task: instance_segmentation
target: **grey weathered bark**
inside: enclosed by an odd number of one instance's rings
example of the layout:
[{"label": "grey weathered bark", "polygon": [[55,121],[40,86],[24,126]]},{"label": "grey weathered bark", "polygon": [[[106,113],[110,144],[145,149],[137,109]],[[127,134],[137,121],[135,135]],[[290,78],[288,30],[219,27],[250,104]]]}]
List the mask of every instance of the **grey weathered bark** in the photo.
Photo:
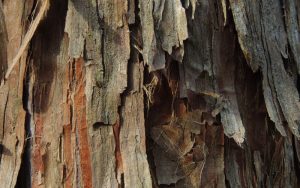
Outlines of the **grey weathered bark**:
[{"label": "grey weathered bark", "polygon": [[25,51],[7,79],[3,78],[23,42],[28,30],[40,11],[42,3],[32,0],[1,0],[0,5],[0,182],[1,187],[194,187],[299,187],[300,167],[300,105],[299,101],[300,81],[300,0],[227,0],[50,0],[50,5]]}]

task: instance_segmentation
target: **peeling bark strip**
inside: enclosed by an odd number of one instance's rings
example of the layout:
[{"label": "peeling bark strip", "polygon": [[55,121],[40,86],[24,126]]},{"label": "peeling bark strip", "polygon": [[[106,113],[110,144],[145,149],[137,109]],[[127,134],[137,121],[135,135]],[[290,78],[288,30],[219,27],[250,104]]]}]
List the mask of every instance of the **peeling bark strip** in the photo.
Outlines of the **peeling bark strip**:
[{"label": "peeling bark strip", "polygon": [[[227,0],[61,0],[29,1],[0,0],[0,80],[4,79],[8,64],[16,57],[13,64],[20,63],[16,66],[11,65],[9,79],[0,85],[0,186],[6,188],[19,187],[136,187],[300,187],[300,105],[299,101],[300,65],[300,0]],[[25,143],[32,144],[25,148]],[[47,15],[43,10],[49,9]]]},{"label": "peeling bark strip", "polygon": [[[176,60],[182,61],[183,55],[183,41],[188,38],[187,21],[185,11],[180,0],[168,1],[170,0],[147,0],[143,1],[140,1],[140,13],[143,36],[143,54],[144,60],[149,66],[151,71],[165,68],[165,56],[163,50],[173,55]],[[173,48],[177,49],[173,52]]]},{"label": "peeling bark strip", "polygon": [[185,44],[185,55],[183,60],[183,64],[181,68],[181,78],[183,81],[181,85],[181,96],[187,97],[187,89],[197,93],[201,93],[213,99],[208,100],[217,100],[214,109],[210,113],[214,116],[221,112],[221,120],[224,126],[224,131],[227,136],[234,138],[235,141],[240,144],[244,142],[245,134],[245,130],[240,115],[235,88],[235,78],[236,64],[241,63],[236,60],[237,49],[236,38],[234,31],[233,25],[225,26],[225,19],[221,13],[223,4],[220,2],[213,2],[202,0],[197,5],[193,20],[192,17],[188,17],[189,38],[187,40]]}]

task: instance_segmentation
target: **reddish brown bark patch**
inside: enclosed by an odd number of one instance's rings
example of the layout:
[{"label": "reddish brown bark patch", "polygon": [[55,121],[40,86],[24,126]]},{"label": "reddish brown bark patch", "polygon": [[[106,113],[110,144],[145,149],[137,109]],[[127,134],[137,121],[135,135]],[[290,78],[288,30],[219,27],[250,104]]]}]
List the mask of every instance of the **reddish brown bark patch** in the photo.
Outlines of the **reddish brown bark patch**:
[{"label": "reddish brown bark patch", "polygon": [[115,139],[116,146],[115,147],[115,152],[116,164],[116,168],[117,176],[119,177],[124,173],[123,168],[123,164],[122,157],[120,149],[120,120],[117,120],[116,124],[113,126],[113,130]]},{"label": "reddish brown bark patch", "polygon": [[88,139],[88,133],[86,115],[86,100],[85,91],[84,62],[82,58],[80,58],[74,62],[75,64],[75,68],[74,75],[76,82],[74,98],[74,117],[76,117],[75,121],[75,125],[78,129],[79,143],[80,163],[82,175],[82,185],[85,187],[92,187],[92,176],[91,163],[90,165],[91,160]]},{"label": "reddish brown bark patch", "polygon": [[73,168],[73,164],[72,149],[73,147],[71,139],[72,133],[71,126],[70,124],[64,126],[64,156],[65,162],[63,171],[64,175],[64,183],[66,188],[71,188],[72,186]]}]

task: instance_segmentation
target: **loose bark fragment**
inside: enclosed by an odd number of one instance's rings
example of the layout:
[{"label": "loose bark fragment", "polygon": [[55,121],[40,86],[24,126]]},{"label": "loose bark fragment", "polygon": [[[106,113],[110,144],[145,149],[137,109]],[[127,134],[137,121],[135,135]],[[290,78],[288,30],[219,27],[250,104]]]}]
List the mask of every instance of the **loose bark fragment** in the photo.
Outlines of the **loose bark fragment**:
[{"label": "loose bark fragment", "polygon": [[[198,77],[205,71],[210,77],[213,74],[212,67],[211,51],[212,47],[212,26],[210,22],[211,17],[209,9],[210,9],[209,2],[205,0],[201,0],[197,6],[194,19],[187,17],[188,23],[188,27],[189,37],[184,45],[185,53],[183,61],[184,66],[179,70],[184,71],[182,78],[184,78],[184,82],[185,88],[181,93],[182,98],[187,96],[185,90],[188,89],[199,92],[196,87],[201,84],[196,83]],[[207,83],[207,85],[211,84],[213,87],[213,83]],[[212,87],[212,92],[214,89]]]},{"label": "loose bark fragment", "polygon": [[183,131],[178,125],[174,124],[173,125],[169,125],[157,126],[152,129],[152,135],[151,135],[154,141],[164,150],[168,153],[168,155],[175,159],[179,159],[185,155],[192,149],[193,145],[194,144],[189,135],[190,133],[186,131]]},{"label": "loose bark fragment", "polygon": [[[206,139],[206,130],[205,126],[208,122],[212,124],[209,116],[202,112],[207,111],[202,108],[199,109],[192,112],[188,112],[179,110],[177,115],[179,118],[171,117],[171,123],[166,125],[157,125],[152,128],[151,136],[155,143],[153,153],[158,184],[162,185],[176,185],[176,187],[199,187],[202,183],[203,180],[203,185],[209,184],[207,181],[214,179],[214,183],[221,185],[224,178],[221,162],[222,164],[222,150],[220,150],[220,154],[212,154],[212,160],[207,158],[208,153],[213,152],[216,146],[214,144],[216,143],[215,139],[221,139],[221,137],[212,138],[215,132],[212,132]],[[216,158],[220,159],[218,168],[211,168],[215,162]],[[207,159],[210,163],[205,168]],[[161,123],[165,121],[161,115]],[[208,145],[210,148],[210,144],[212,148],[208,150]],[[215,129],[220,130],[221,126]],[[218,133],[223,134],[223,131]],[[206,174],[212,174],[209,176]],[[160,121],[156,122],[159,124]]]},{"label": "loose bark fragment", "polygon": [[165,55],[158,42],[155,33],[155,27],[153,15],[154,4],[154,0],[140,0],[139,3],[141,23],[142,28],[143,42],[143,56],[145,64],[149,65],[151,71],[152,71],[165,68]]},{"label": "loose bark fragment", "polygon": [[[186,15],[185,11],[180,0],[171,1],[161,0],[149,0],[147,1],[140,1],[140,10],[141,23],[143,35],[143,56],[146,64],[150,65],[150,71],[162,69],[165,67],[165,55],[163,51],[169,52],[167,53],[172,56],[177,60],[181,62],[183,58],[184,50],[183,45],[183,41],[188,38],[187,23]],[[195,8],[195,3],[193,0],[192,7]]]},{"label": "loose bark fragment", "polygon": [[182,175],[178,174],[178,165],[179,167],[178,161],[174,161],[169,159],[167,155],[163,150],[158,147],[155,147],[153,151],[153,155],[157,157],[154,158],[155,162],[156,168],[156,175],[158,178],[158,184],[162,184],[166,185],[175,184],[179,180],[183,178]]},{"label": "loose bark fragment", "polygon": [[87,15],[84,14],[84,10],[91,9],[88,5],[92,6],[88,3],[91,1],[83,1],[77,0],[75,1],[69,1],[68,6],[68,10],[66,20],[65,32],[68,33],[70,45],[69,50],[69,56],[75,58],[83,57],[83,55],[84,41],[87,34],[88,24],[88,20],[86,20],[86,16],[88,15],[88,10],[86,13]]},{"label": "loose bark fragment", "polygon": [[[165,0],[155,0],[154,3],[154,10],[153,14],[156,28],[158,31],[158,35],[159,35],[162,46],[163,49],[171,55],[173,46],[174,47],[180,47],[183,45],[183,41],[188,38],[187,27],[187,22],[186,17],[185,10],[182,6],[180,0],[171,1]],[[183,58],[183,53],[182,56]]]},{"label": "loose bark fragment", "polygon": [[[224,17],[216,13],[216,12],[222,9],[222,3],[216,3],[216,6],[220,8],[215,10],[215,3],[206,1],[201,1],[196,10],[194,21],[188,18],[188,26],[190,33],[190,37],[185,44],[186,54],[183,63],[183,70],[184,84],[181,89],[182,93],[182,97],[186,95],[186,89],[190,89],[194,92],[202,93],[217,100],[216,107],[217,108],[213,113],[214,116],[220,112],[225,134],[230,137],[233,137],[237,143],[241,144],[244,140],[245,130],[239,113],[235,90],[235,75],[231,72],[235,72],[236,62],[235,58],[236,50],[236,44],[232,26],[224,28]],[[200,53],[197,49],[201,49]]]},{"label": "loose bark fragment", "polygon": [[[280,133],[285,136],[286,134],[282,126],[283,122],[282,113],[288,123],[289,127],[293,134],[299,137],[299,114],[300,108],[298,100],[299,96],[297,89],[292,77],[288,73],[284,65],[283,60],[288,57],[286,51],[288,41],[281,9],[282,9],[280,2],[275,0],[268,1],[262,1],[258,3],[251,1],[240,2],[234,1],[229,1],[232,8],[233,16],[238,34],[240,44],[247,61],[255,72],[260,67],[263,74],[263,82],[264,94],[267,107],[270,117],[275,123]],[[296,23],[292,26],[288,26],[288,30],[290,38],[292,37],[290,31],[290,27],[296,27]],[[292,47],[295,52],[295,46],[292,42]],[[296,30],[294,34],[298,34]]]}]

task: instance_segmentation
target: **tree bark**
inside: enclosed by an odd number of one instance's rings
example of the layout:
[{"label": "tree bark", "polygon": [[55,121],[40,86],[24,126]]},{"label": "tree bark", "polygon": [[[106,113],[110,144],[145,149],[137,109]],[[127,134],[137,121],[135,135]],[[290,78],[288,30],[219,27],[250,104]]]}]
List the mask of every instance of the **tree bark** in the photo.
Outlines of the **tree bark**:
[{"label": "tree bark", "polygon": [[5,74],[23,42],[24,37],[41,9],[43,1],[25,0],[1,0],[0,5],[0,184],[3,188],[19,187],[163,187],[300,187],[300,105],[299,101],[300,81],[300,4],[299,0],[149,0],[49,0],[50,4],[19,61],[6,80]]}]

